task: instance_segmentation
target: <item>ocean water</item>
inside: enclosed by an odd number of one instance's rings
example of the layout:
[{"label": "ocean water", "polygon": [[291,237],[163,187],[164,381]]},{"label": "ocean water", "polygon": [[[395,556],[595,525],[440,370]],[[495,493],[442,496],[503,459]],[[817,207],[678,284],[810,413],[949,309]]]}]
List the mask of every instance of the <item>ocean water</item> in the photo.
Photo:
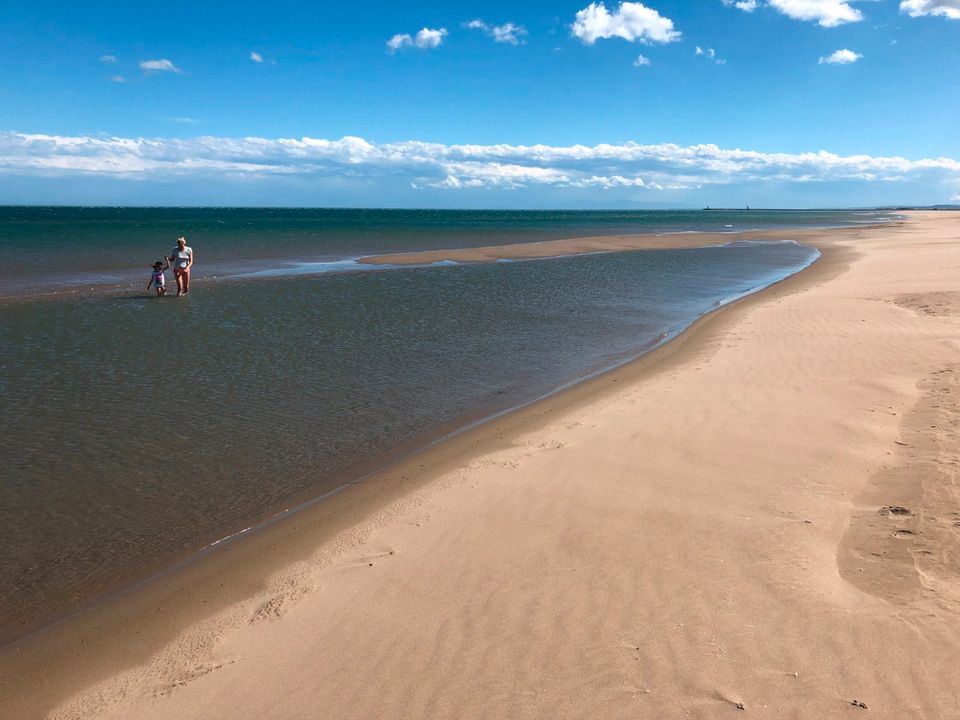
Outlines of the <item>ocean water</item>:
[{"label": "ocean water", "polygon": [[[316,268],[381,251],[416,250],[626,232],[854,224],[883,217],[858,213],[729,213],[552,213],[0,208],[0,245],[4,252],[0,314],[0,544],[0,637],[12,638],[110,589],[123,587],[298,500],[328,491],[361,466],[470,420],[513,407],[632,358],[674,335],[703,313],[796,272],[816,259],[816,251],[790,242],[738,242],[702,249],[593,254],[531,261],[280,274],[309,262]],[[189,297],[152,298],[142,290],[150,274],[147,265],[185,231],[197,253],[196,280]]]},{"label": "ocean water", "polygon": [[148,281],[150,265],[174,248],[176,238],[184,234],[197,253],[196,278],[220,278],[265,271],[295,270],[304,264],[338,262],[372,254],[524,242],[626,233],[712,231],[722,232],[801,227],[835,227],[890,220],[890,213],[835,211],[485,211],[190,208],[102,208],[0,207],[0,297],[22,297],[41,293],[88,292],[92,289],[128,287]]}]

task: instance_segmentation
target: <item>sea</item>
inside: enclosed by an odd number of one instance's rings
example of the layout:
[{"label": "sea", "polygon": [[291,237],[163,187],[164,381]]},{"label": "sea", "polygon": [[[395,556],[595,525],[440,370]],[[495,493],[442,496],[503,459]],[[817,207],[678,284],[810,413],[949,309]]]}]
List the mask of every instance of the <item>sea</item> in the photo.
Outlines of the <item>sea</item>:
[{"label": "sea", "polygon": [[[707,312],[794,274],[816,260],[817,250],[793,242],[764,241],[763,230],[846,227],[893,220],[889,213],[864,211],[490,211],[299,209],[0,207],[0,563],[0,643],[10,641],[136,582],[309,498],[322,496],[366,470],[472,424],[543,397],[637,357],[670,339]],[[545,259],[397,267],[357,263],[369,255],[631,233],[687,233],[702,231],[729,233],[729,242],[697,249],[595,253]],[[190,295],[157,297],[145,290],[153,263],[169,254],[182,234],[196,255]]]}]

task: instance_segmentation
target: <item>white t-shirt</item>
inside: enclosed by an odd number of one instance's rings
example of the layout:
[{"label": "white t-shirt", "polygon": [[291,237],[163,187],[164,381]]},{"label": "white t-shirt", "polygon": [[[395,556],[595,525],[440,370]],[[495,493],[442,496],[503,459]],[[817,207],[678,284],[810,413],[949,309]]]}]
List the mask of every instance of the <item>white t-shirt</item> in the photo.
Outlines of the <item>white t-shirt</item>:
[{"label": "white t-shirt", "polygon": [[186,268],[191,260],[192,258],[192,248],[185,246],[182,250],[178,247],[173,250],[172,256],[174,259],[174,266],[178,268]]}]

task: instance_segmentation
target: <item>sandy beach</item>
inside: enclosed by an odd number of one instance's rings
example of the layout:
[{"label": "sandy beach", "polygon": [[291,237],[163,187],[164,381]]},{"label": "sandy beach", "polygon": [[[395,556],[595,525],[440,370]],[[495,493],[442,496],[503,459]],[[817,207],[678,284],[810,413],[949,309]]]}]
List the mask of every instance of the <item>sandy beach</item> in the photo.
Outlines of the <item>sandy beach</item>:
[{"label": "sandy beach", "polygon": [[818,234],[818,232],[805,229],[763,230],[731,233],[709,232],[624,235],[610,235],[552,240],[548,241],[414,252],[382,254],[360,258],[359,263],[379,265],[416,265],[446,262],[490,262],[500,260],[524,260],[590,253],[599,253],[638,250],[693,248],[724,244],[740,240],[749,240],[754,237],[765,240],[790,240],[801,242]]},{"label": "sandy beach", "polygon": [[[810,269],[699,320],[680,337],[635,362],[452,438],[305,509],[66,621],[0,650],[0,717],[13,719],[324,718],[711,718],[731,715],[800,718],[955,718],[960,716],[960,301],[960,213],[916,212],[889,226],[794,233],[824,253]],[[584,240],[576,252],[716,242],[710,235]],[[467,259],[441,253],[435,259],[489,260],[507,256],[483,247]],[[561,254],[561,247],[514,249],[514,258]]]}]

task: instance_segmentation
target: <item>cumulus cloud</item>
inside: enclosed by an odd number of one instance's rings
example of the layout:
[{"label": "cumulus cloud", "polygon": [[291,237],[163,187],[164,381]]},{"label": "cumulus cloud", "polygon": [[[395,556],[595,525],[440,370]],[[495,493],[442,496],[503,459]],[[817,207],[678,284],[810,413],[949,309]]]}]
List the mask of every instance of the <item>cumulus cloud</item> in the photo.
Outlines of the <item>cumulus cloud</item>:
[{"label": "cumulus cloud", "polygon": [[717,64],[722,65],[726,64],[725,60],[718,57],[714,48],[707,48],[705,49],[699,46],[695,46],[695,55],[704,57]]},{"label": "cumulus cloud", "polygon": [[638,55],[633,64],[636,67],[649,66],[652,64],[650,59],[645,56],[641,54]]},{"label": "cumulus cloud", "polygon": [[751,13],[757,9],[758,5],[758,0],[721,0],[724,5],[728,7],[735,7],[745,12]]},{"label": "cumulus cloud", "polygon": [[145,72],[163,72],[182,73],[181,69],[174,65],[174,63],[167,59],[158,59],[156,60],[149,60],[140,62],[139,67]]},{"label": "cumulus cloud", "polygon": [[853,0],[768,0],[770,6],[783,14],[796,20],[809,21],[815,21],[823,27],[833,27],[843,24],[861,21],[865,18],[862,13],[850,4]]},{"label": "cumulus cloud", "polygon": [[819,64],[850,64],[854,63],[863,57],[861,54],[852,51],[848,49],[840,49],[828,56],[819,58]]},{"label": "cumulus cloud", "polygon": [[756,182],[807,183],[849,181],[897,183],[908,182],[941,183],[952,193],[960,182],[960,161],[946,157],[912,160],[897,156],[839,155],[824,151],[804,153],[766,153],[711,145],[641,144],[637,143],[557,146],[543,145],[452,145],[415,141],[376,144],[355,136],[333,140],[310,138],[291,139],[200,137],[191,139],[64,136],[0,132],[0,177],[98,176],[141,180],[238,177],[253,178],[288,177],[393,182],[406,187],[433,188],[454,191],[466,189],[573,188],[615,189],[627,187],[650,193],[683,188],[730,185]]},{"label": "cumulus cloud", "polygon": [[526,28],[522,26],[518,26],[511,22],[506,23],[492,28],[493,37],[495,42],[517,45],[524,42],[522,38],[526,36],[528,32]]},{"label": "cumulus cloud", "polygon": [[396,34],[389,39],[386,43],[387,47],[390,52],[395,52],[404,47],[413,46],[413,39],[411,35],[405,33],[403,34]]},{"label": "cumulus cloud", "polygon": [[602,2],[594,2],[576,13],[575,20],[571,27],[572,34],[586,44],[592,45],[599,39],[606,39],[618,37],[628,41],[636,41],[646,44],[664,44],[680,40],[681,33],[675,30],[672,20],[660,15],[657,11],[637,2],[622,2],[615,13],[611,13]]},{"label": "cumulus cloud", "polygon": [[902,0],[900,3],[900,12],[905,13],[912,17],[929,16],[944,16],[951,19],[960,20],[960,0]]},{"label": "cumulus cloud", "polygon": [[422,48],[434,48],[439,46],[448,33],[445,28],[433,29],[423,28],[417,34],[415,38],[415,46]]},{"label": "cumulus cloud", "polygon": [[495,42],[510,44],[516,46],[525,42],[523,38],[528,35],[527,29],[512,22],[507,22],[501,25],[491,25],[480,19],[475,19],[463,24],[465,28],[480,30],[491,36]]},{"label": "cumulus cloud", "polygon": [[388,40],[386,44],[389,51],[394,52],[405,48],[412,47],[420,49],[426,49],[435,48],[441,45],[444,39],[449,34],[446,29],[442,27],[438,29],[423,28],[414,36],[404,33],[395,35]]}]

